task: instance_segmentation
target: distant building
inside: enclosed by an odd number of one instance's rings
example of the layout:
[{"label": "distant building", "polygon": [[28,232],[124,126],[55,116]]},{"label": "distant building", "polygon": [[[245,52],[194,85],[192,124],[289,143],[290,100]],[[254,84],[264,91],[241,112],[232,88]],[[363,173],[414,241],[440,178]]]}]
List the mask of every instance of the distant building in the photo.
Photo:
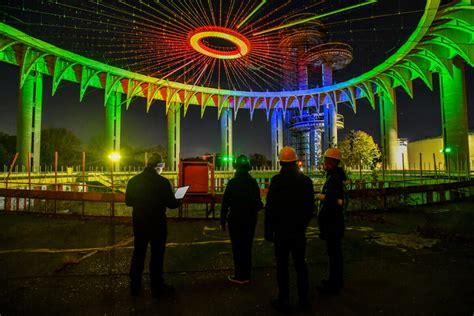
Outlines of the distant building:
[{"label": "distant building", "polygon": [[[407,147],[408,153],[408,169],[420,169],[420,152],[421,154],[423,170],[434,170],[434,162],[436,161],[437,170],[445,170],[445,162],[444,155],[457,155],[456,148],[443,148],[443,138],[440,136],[409,142]],[[474,133],[469,133],[469,150],[470,156],[469,158],[470,170],[474,170]],[[465,161],[467,157],[459,157],[461,164]]]}]

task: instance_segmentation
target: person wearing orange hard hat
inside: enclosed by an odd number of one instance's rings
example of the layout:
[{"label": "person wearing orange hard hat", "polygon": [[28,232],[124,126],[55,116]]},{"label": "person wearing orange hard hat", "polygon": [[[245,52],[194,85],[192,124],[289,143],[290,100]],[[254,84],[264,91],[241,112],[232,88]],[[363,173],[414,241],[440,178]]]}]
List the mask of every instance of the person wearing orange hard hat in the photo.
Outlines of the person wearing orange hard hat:
[{"label": "person wearing orange hard hat", "polygon": [[318,215],[318,222],[320,233],[320,238],[326,242],[327,252],[329,259],[329,275],[328,279],[322,281],[322,286],[318,289],[327,294],[338,294],[343,286],[343,258],[341,242],[345,229],[343,209],[344,199],[344,182],[346,179],[345,171],[339,166],[342,156],[341,151],[336,148],[328,148],[324,154],[324,169],[326,172],[326,179],[321,193],[316,194],[316,199],[320,201],[320,209]]},{"label": "person wearing orange hard hat", "polygon": [[279,159],[281,168],[280,172],[271,179],[265,206],[265,240],[274,242],[274,246],[277,270],[278,298],[271,301],[273,307],[282,312],[286,312],[290,310],[289,299],[290,290],[289,267],[289,257],[291,253],[297,276],[298,302],[300,308],[307,310],[310,306],[308,297],[309,287],[308,273],[305,256],[306,248],[306,229],[313,215],[315,207],[314,200],[314,192],[312,180],[301,172],[297,164],[298,158],[294,148],[286,146],[279,153]]}]

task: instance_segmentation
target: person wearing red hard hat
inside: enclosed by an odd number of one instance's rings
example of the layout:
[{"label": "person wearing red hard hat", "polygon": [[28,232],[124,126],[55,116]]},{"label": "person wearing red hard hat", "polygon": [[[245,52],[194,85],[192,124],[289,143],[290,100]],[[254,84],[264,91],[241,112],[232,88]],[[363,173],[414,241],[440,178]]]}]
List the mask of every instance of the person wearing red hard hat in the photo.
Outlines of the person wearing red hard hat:
[{"label": "person wearing red hard hat", "polygon": [[341,240],[344,234],[345,229],[343,209],[344,199],[344,182],[346,179],[345,171],[339,166],[342,156],[341,151],[336,148],[328,148],[324,154],[324,169],[326,172],[326,180],[323,186],[321,193],[316,194],[316,199],[320,201],[320,209],[318,215],[318,223],[320,231],[320,238],[326,242],[327,251],[329,259],[329,275],[328,279],[322,281],[322,285],[319,289],[323,292],[329,294],[338,294],[343,286],[343,257],[341,245]]},{"label": "person wearing red hard hat", "polygon": [[297,164],[298,157],[294,149],[288,146],[282,148],[279,155],[281,169],[279,174],[275,175],[271,180],[266,200],[265,213],[265,240],[274,242],[275,256],[277,269],[278,297],[270,302],[274,308],[285,313],[290,310],[289,299],[290,290],[289,267],[289,257],[291,253],[297,276],[298,302],[300,308],[306,309],[310,308],[308,296],[309,286],[308,274],[305,256],[306,248],[306,230],[315,208],[314,199],[314,192],[312,180],[301,172]]}]

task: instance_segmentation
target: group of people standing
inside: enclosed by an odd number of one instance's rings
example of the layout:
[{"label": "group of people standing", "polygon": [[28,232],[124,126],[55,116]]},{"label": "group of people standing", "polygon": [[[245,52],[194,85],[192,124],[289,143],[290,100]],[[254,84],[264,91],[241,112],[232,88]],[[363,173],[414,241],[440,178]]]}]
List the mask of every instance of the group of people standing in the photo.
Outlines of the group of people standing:
[{"label": "group of people standing", "polygon": [[[301,171],[297,164],[298,157],[293,147],[283,147],[279,154],[280,172],[271,179],[266,199],[265,212],[265,240],[273,243],[277,270],[278,297],[270,302],[279,311],[289,311],[290,282],[289,273],[289,258],[291,254],[297,277],[298,301],[299,308],[306,309],[310,307],[308,271],[306,261],[306,231],[315,211],[315,200],[321,201],[318,216],[320,236],[326,243],[329,260],[329,278],[324,280],[318,290],[328,294],[338,294],[343,286],[343,260],[341,242],[345,229],[343,209],[345,173],[339,165],[342,153],[336,148],[329,148],[324,155],[324,169],[326,173],[326,180],[320,193],[315,194],[312,180]],[[249,174],[250,164],[246,156],[238,156],[234,166],[236,170],[235,177],[229,181],[224,193],[221,212],[221,225],[224,230],[228,222],[233,253],[235,272],[228,280],[240,284],[250,283],[252,245],[257,219],[257,213],[262,207],[258,184]]]},{"label": "group of people standing", "polygon": [[[228,183],[223,196],[220,221],[222,230],[228,229],[231,241],[234,261],[234,275],[228,277],[229,281],[239,284],[247,284],[251,281],[252,259],[252,248],[259,210],[265,208],[265,240],[273,243],[277,269],[278,297],[270,302],[279,311],[289,311],[290,280],[289,275],[289,257],[291,253],[297,276],[298,305],[305,310],[310,307],[308,271],[306,261],[306,230],[315,212],[315,199],[320,201],[318,220],[320,236],[326,243],[329,260],[329,278],[323,281],[319,289],[326,294],[338,294],[343,286],[343,261],[341,242],[345,230],[343,210],[345,173],[339,165],[342,153],[336,148],[331,148],[326,151],[324,157],[324,169],[326,173],[326,180],[320,193],[315,194],[312,180],[301,172],[297,164],[298,157],[293,147],[284,147],[279,154],[281,171],[271,179],[264,208],[260,195],[260,189],[256,181],[249,173],[251,168],[249,159],[243,155],[239,156],[234,163],[235,175]],[[166,208],[176,208],[180,203],[175,199],[169,181],[160,175],[163,164],[158,155],[152,154],[144,171],[129,181],[126,193],[126,204],[133,207],[133,227],[135,239],[130,274],[130,287],[132,295],[139,295],[147,245],[151,244],[150,279],[150,287],[154,296],[166,292],[172,291],[172,287],[165,284],[163,278],[163,263],[166,241]]]}]

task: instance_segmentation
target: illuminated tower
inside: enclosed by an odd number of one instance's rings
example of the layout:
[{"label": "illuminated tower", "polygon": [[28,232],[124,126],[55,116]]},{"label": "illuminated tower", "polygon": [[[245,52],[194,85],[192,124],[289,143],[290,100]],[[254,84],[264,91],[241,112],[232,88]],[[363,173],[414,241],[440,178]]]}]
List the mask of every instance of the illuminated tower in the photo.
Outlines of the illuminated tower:
[{"label": "illuminated tower", "polygon": [[[379,92],[379,99],[380,119],[382,151],[382,161],[385,169],[400,169],[402,168],[399,150],[398,127],[397,110],[396,93],[396,89],[389,89],[388,93],[384,92]],[[396,162],[400,160],[400,164]]]},{"label": "illuminated tower", "polygon": [[[283,70],[285,74],[284,90],[308,90],[308,67],[312,66],[321,70],[323,87],[333,85],[333,70],[342,69],[352,61],[352,48],[347,44],[335,42],[326,42],[326,35],[323,30],[323,26],[319,21],[315,20],[296,28],[286,29],[282,35],[282,41],[281,45],[287,53],[286,59],[283,63]],[[322,138],[320,134],[324,134],[324,148],[337,145],[337,128],[343,128],[342,116],[338,116],[335,95],[326,94],[317,105],[315,101],[301,111],[292,106],[287,110],[285,120],[285,143],[293,146],[296,150],[305,170],[310,171],[315,169],[321,156]],[[322,109],[318,106],[322,104]]]},{"label": "illuminated tower", "polygon": [[174,102],[170,104],[170,107],[167,114],[167,134],[168,138],[167,165],[167,169],[170,171],[177,171],[180,159],[180,143],[181,115],[180,117],[181,109],[181,104]]},{"label": "illuminated tower", "polygon": [[[41,128],[42,104],[43,75],[37,72],[31,72],[20,84],[18,107],[17,140],[17,150],[19,154],[19,160],[18,165],[26,170],[29,164],[33,171],[38,171],[40,166],[40,150]],[[28,153],[30,153],[30,161],[28,161]]]},{"label": "illuminated tower", "polygon": [[445,168],[451,172],[458,172],[461,176],[469,173],[469,160],[468,121],[467,110],[466,87],[464,64],[461,59],[455,58],[453,61],[453,67],[452,75],[441,71],[439,76],[440,80],[441,105],[443,142],[445,159]]},{"label": "illuminated tower", "polygon": [[[347,66],[352,60],[352,47],[346,44],[337,42],[329,42],[314,47],[309,50],[306,56],[306,60],[310,63],[317,65],[321,67],[322,80],[321,81],[323,87],[329,86],[333,84],[333,71],[341,69]],[[337,103],[336,96],[329,94],[324,97],[321,101],[321,105],[323,106],[324,122],[324,133],[323,148],[324,150],[330,147],[337,146],[337,129],[343,127],[342,117],[337,114]],[[338,116],[341,118],[338,120]]]},{"label": "illuminated tower", "polygon": [[[322,23],[314,19],[313,21],[291,28],[286,29],[281,32],[281,47],[286,52],[285,59],[282,64],[284,75],[284,90],[305,90],[309,88],[308,83],[308,62],[306,56],[309,50],[313,47],[323,43],[326,35],[322,30]],[[311,118],[317,111],[315,106],[310,109],[304,109],[302,113],[291,104],[285,114],[284,125],[284,143],[295,148],[304,168],[308,171],[315,163],[311,156],[311,150],[314,146],[314,138],[316,126]],[[306,16],[297,16],[296,19],[304,18]]]},{"label": "illuminated tower", "polygon": [[226,170],[232,170],[232,165],[233,161],[232,156],[233,156],[232,147],[232,137],[233,117],[233,113],[231,109],[227,107],[222,113],[220,118],[221,128],[221,153],[222,157],[221,166]]},{"label": "illuminated tower", "polygon": [[[122,94],[115,89],[114,89],[106,99],[105,104],[105,133],[106,149],[108,154],[112,152],[120,152],[121,130],[121,98]],[[115,171],[120,170],[119,162],[115,162],[114,167]]]}]

